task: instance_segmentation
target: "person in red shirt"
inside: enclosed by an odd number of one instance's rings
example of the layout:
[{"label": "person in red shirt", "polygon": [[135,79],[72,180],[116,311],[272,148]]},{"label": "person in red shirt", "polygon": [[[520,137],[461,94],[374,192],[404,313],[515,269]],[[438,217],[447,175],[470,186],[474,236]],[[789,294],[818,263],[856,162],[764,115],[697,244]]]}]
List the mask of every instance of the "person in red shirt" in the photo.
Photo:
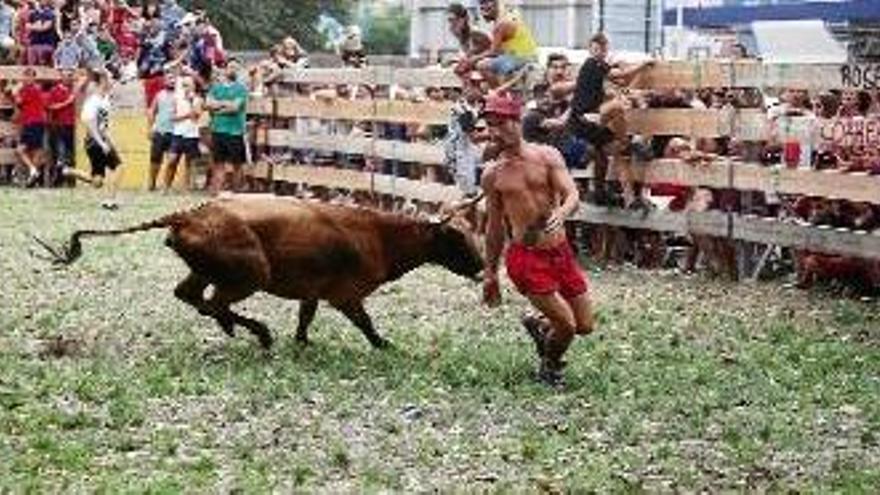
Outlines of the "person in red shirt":
[{"label": "person in red shirt", "polygon": [[47,115],[45,95],[42,89],[36,80],[36,71],[32,68],[27,68],[24,73],[23,84],[17,93],[16,104],[19,110],[20,137],[17,152],[20,159],[30,170],[28,185],[33,186],[38,180],[43,163],[43,148]]},{"label": "person in red shirt", "polygon": [[76,102],[79,91],[79,87],[75,84],[74,71],[65,69],[62,73],[62,78],[52,87],[47,96],[47,108],[50,123],[48,127],[49,150],[52,158],[50,162],[52,166],[51,174],[54,183],[59,177],[62,170],[66,167],[75,167],[75,155],[74,151],[76,120]]}]

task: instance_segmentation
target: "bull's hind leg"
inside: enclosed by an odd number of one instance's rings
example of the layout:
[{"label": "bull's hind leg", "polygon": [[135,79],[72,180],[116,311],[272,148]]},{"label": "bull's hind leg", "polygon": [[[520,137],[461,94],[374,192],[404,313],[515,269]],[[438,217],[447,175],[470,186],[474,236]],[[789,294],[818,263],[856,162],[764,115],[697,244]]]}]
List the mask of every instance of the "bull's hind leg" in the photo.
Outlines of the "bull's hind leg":
[{"label": "bull's hind leg", "polygon": [[390,343],[376,332],[370,317],[366,312],[361,301],[350,301],[343,303],[333,303],[333,306],[340,311],[356,326],[361,330],[363,334],[374,348],[380,349],[389,347]]},{"label": "bull's hind leg", "polygon": [[225,322],[231,322],[231,324],[240,325],[246,328],[258,338],[259,342],[263,348],[267,349],[271,348],[273,341],[270,331],[266,325],[256,320],[243,316],[232,311],[230,306],[247,298],[254,294],[256,290],[252,288],[242,287],[238,287],[216,286],[216,290],[208,303],[211,309],[212,314],[223,326]]},{"label": "bull's hind leg", "polygon": [[221,318],[217,316],[204,297],[204,293],[210,282],[204,278],[194,273],[192,273],[179,283],[174,292],[175,296],[182,301],[194,307],[201,315],[214,317],[220,326],[224,333],[231,337],[235,337],[234,328],[234,322],[228,318]]},{"label": "bull's hind leg", "polygon": [[299,308],[299,318],[296,336],[296,340],[304,345],[308,343],[308,329],[314,318],[319,304],[317,300],[301,300]]}]

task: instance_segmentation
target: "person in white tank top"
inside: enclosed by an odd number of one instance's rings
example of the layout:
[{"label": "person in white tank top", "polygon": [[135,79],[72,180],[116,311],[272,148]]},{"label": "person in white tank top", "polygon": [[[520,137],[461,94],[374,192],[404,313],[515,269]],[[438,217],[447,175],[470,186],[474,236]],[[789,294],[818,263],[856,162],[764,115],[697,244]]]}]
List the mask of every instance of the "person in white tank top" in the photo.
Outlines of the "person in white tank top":
[{"label": "person in white tank top", "polygon": [[147,114],[150,140],[151,144],[150,155],[150,167],[148,181],[148,190],[155,191],[158,175],[166,154],[170,152],[174,127],[174,120],[176,113],[176,79],[174,75],[168,73],[165,77],[165,86],[156,96]]},{"label": "person in white tank top", "polygon": [[199,140],[199,123],[203,107],[203,101],[196,91],[194,80],[190,77],[181,77],[178,82],[178,87],[175,93],[175,113],[169,162],[166,171],[164,185],[166,191],[170,190],[174,182],[178,165],[181,159],[184,158],[184,167],[183,171],[185,188],[190,189],[190,171],[191,163],[200,157]]}]

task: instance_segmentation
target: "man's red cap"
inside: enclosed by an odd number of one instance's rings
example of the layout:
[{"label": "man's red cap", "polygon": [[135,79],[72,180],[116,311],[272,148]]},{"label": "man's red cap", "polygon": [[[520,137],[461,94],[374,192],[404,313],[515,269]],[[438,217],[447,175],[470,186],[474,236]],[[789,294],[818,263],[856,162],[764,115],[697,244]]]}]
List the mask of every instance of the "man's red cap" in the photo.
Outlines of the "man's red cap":
[{"label": "man's red cap", "polygon": [[520,119],[522,114],[522,102],[514,96],[506,94],[492,94],[487,97],[485,103],[484,114],[489,115],[494,115],[500,117],[512,119]]}]

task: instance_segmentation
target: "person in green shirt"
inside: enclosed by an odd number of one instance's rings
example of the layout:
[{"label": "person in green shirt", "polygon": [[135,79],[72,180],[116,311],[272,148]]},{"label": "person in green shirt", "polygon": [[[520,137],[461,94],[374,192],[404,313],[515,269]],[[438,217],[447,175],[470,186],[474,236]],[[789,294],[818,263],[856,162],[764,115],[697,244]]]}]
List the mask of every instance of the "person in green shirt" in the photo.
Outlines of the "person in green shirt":
[{"label": "person in green shirt", "polygon": [[249,93],[247,87],[238,80],[242,64],[236,59],[229,59],[220,80],[211,85],[206,106],[211,115],[212,146],[213,164],[211,175],[210,190],[214,195],[226,187],[227,172],[232,172],[232,191],[240,191],[243,181],[243,173],[242,166],[246,160],[245,136],[246,130],[246,110]]}]

